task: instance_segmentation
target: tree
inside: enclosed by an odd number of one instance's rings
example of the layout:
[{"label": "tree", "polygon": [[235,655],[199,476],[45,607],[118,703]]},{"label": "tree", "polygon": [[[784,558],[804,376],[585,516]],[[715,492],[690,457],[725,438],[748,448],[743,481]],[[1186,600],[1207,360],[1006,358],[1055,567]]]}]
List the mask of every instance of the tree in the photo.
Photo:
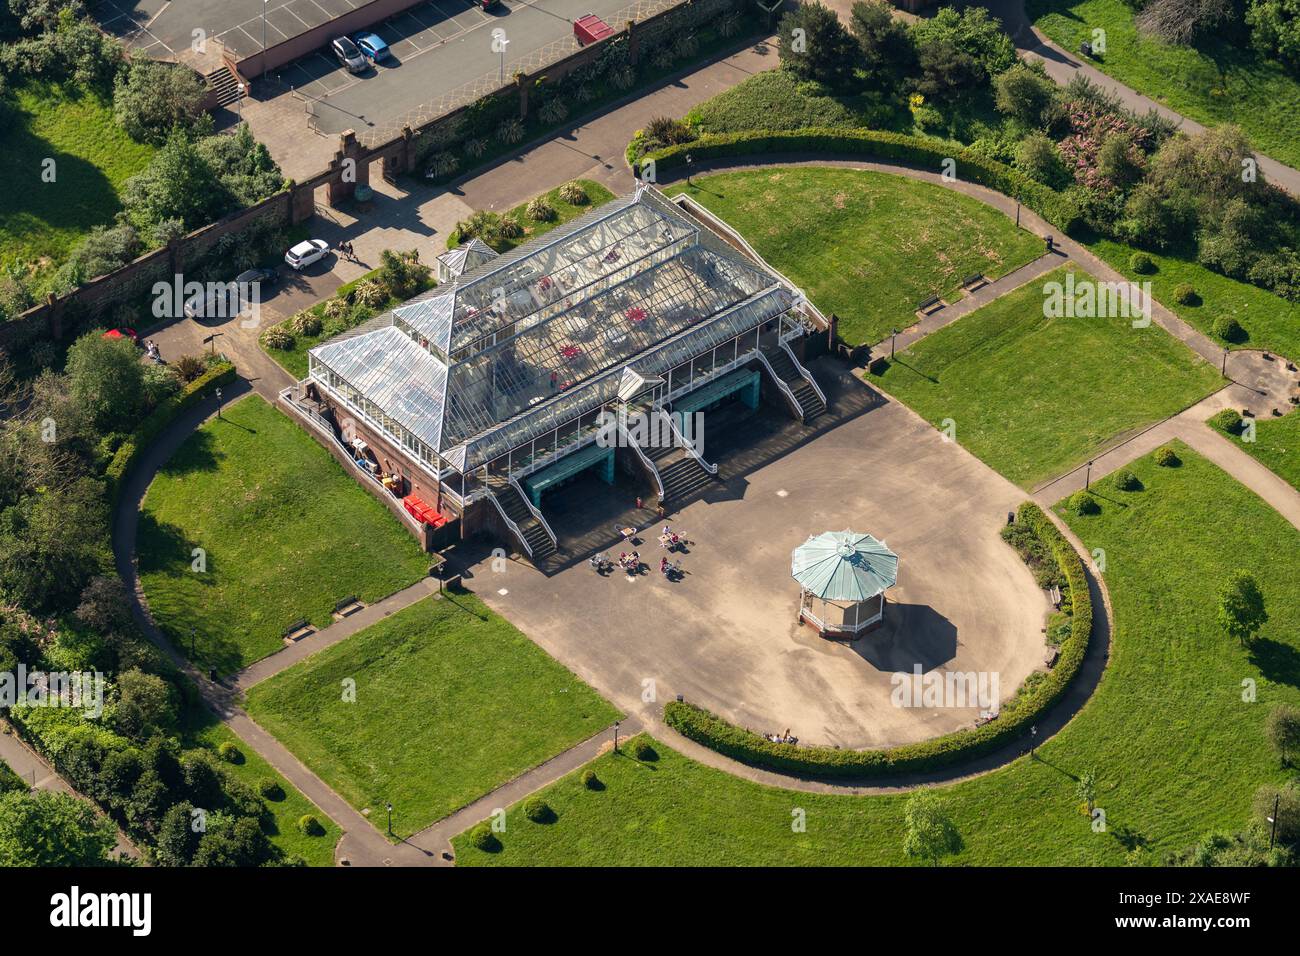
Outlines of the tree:
[{"label": "tree", "polygon": [[115,575],[93,576],[83,590],[75,614],[78,621],[99,634],[109,634],[126,628],[132,622],[125,588],[120,578]]},{"label": "tree", "polygon": [[284,176],[264,145],[255,140],[247,124],[240,124],[232,134],[209,136],[199,141],[197,147],[199,154],[219,178],[226,191],[239,206],[250,206],[274,194],[284,186]]},{"label": "tree", "polygon": [[1150,0],[1137,15],[1136,22],[1140,31],[1172,43],[1189,44],[1195,40],[1208,35],[1218,27],[1235,18],[1236,10],[1234,0]]},{"label": "tree", "polygon": [[1253,576],[1248,571],[1236,570],[1221,589],[1217,620],[1226,633],[1237,638],[1243,646],[1252,641],[1257,632],[1269,619],[1263,596]]},{"label": "tree", "polygon": [[946,812],[944,804],[934,791],[922,789],[915,792],[908,798],[904,810],[906,833],[904,841],[904,851],[908,857],[922,859],[936,866],[941,857],[961,852],[964,844],[955,826]]},{"label": "tree", "polygon": [[1050,122],[1053,108],[1056,102],[1059,88],[1042,70],[1041,66],[1019,63],[997,76],[994,82],[996,107],[999,111],[1016,119],[1026,127],[1037,129]]},{"label": "tree", "polygon": [[1033,179],[1056,188],[1065,184],[1069,176],[1055,144],[1049,137],[1039,130],[1025,137],[1017,147],[1015,165]]},{"label": "tree", "polygon": [[126,222],[110,227],[96,226],[75,246],[58,274],[58,281],[63,289],[70,290],[93,278],[110,273],[133,260],[143,249],[143,244],[135,227]]},{"label": "tree", "polygon": [[1078,779],[1076,788],[1079,799],[1085,804],[1088,815],[1091,816],[1095,807],[1096,793],[1096,776],[1094,771],[1089,770],[1082,773]]},{"label": "tree", "polygon": [[141,405],[144,370],[137,345],[125,338],[106,338],[100,330],[94,330],[78,338],[69,349],[66,364],[68,391],[85,412],[90,422],[97,428],[106,432],[127,430],[135,424]]},{"label": "tree", "polygon": [[204,82],[191,68],[138,56],[118,76],[113,93],[114,115],[119,125],[136,141],[154,144],[163,144],[176,126],[188,131],[204,113],[202,106],[206,91]]},{"label": "tree", "polygon": [[129,737],[139,740],[147,739],[157,733],[166,733],[174,729],[176,721],[175,703],[171,686],[160,677],[133,668],[125,671],[119,675],[117,682],[118,699],[114,711],[114,723],[119,732]]},{"label": "tree", "polygon": [[925,49],[946,45],[963,55],[974,60],[977,67],[977,74],[981,83],[1006,71],[1018,62],[1014,45],[997,20],[990,16],[986,8],[975,6],[958,13],[953,7],[942,7],[933,17],[919,20],[912,27],[913,39],[924,60]]},{"label": "tree", "polygon": [[1137,183],[1143,175],[1143,168],[1140,151],[1135,145],[1131,136],[1124,133],[1111,134],[1103,143],[1097,155],[1097,167],[1102,176],[1120,188],[1127,188]]},{"label": "tree", "polygon": [[169,867],[184,867],[190,865],[199,842],[200,834],[195,831],[193,820],[193,805],[186,800],[173,805],[166,813],[160,825],[154,853],[158,865]]},{"label": "tree", "polygon": [[12,792],[0,796],[0,867],[79,867],[103,865],[108,859],[108,851],[115,845],[116,833],[112,823],[97,815],[91,806],[82,799],[67,794],[41,791],[36,793]]},{"label": "tree", "polygon": [[377,277],[392,296],[401,299],[409,298],[418,292],[428,283],[431,268],[419,262],[418,249],[400,253],[390,249],[384,249],[381,254],[381,261]]},{"label": "tree", "polygon": [[860,0],[852,5],[850,30],[861,51],[861,64],[869,83],[877,88],[887,88],[915,68],[917,56],[911,35],[906,26],[894,17],[893,8],[881,0]]},{"label": "tree", "polygon": [[195,143],[181,130],[175,128],[144,170],[126,181],[123,191],[124,204],[133,223],[143,230],[152,231],[161,224],[170,220],[178,220],[187,229],[195,229],[216,219],[233,205],[233,200]]},{"label": "tree", "polygon": [[88,580],[106,563],[109,528],[102,482],[81,477],[31,495],[0,514],[0,595],[34,613],[71,609]]},{"label": "tree", "polygon": [[1246,12],[1246,21],[1251,30],[1252,44],[1264,55],[1276,58],[1288,66],[1292,71],[1300,75],[1300,0],[1251,0]]},{"label": "tree", "polygon": [[860,51],[858,45],[841,23],[835,13],[820,3],[814,2],[800,5],[783,17],[778,27],[779,55],[781,66],[801,78],[818,81],[834,88],[844,88],[851,82]]},{"label": "tree", "polygon": [[1272,831],[1276,841],[1290,846],[1300,842],[1300,784],[1291,781],[1280,786],[1270,784],[1262,786],[1256,791],[1252,804],[1255,819],[1261,830],[1266,833]]},{"label": "tree", "polygon": [[1300,765],[1300,709],[1287,704],[1278,704],[1269,714],[1266,724],[1266,734],[1273,749],[1277,753],[1284,765]]}]

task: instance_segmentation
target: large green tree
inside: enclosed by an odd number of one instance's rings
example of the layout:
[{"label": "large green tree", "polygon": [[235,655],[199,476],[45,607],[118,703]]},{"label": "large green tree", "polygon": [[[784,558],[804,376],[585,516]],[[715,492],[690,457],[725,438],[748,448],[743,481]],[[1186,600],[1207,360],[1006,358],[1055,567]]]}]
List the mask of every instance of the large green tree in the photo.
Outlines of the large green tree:
[{"label": "large green tree", "polygon": [[11,866],[81,867],[102,865],[108,858],[108,852],[115,844],[115,830],[111,822],[97,815],[88,803],[69,794],[46,792],[29,793],[12,792],[0,796],[0,867]]},{"label": "large green tree", "polygon": [[1291,70],[1300,76],[1300,0],[1251,0],[1245,16],[1252,32],[1252,43],[1264,54],[1278,59],[1288,66]]},{"label": "large green tree", "polygon": [[1221,589],[1218,610],[1218,622],[1228,635],[1237,638],[1243,647],[1252,641],[1259,630],[1269,619],[1263,595],[1253,575],[1244,570],[1236,570]]},{"label": "large green tree", "polygon": [[963,847],[963,842],[941,799],[933,790],[923,789],[915,792],[908,798],[904,808],[905,831],[904,852],[908,857],[921,859],[935,866],[942,857],[960,852]]},{"label": "large green tree", "polygon": [[139,57],[118,75],[113,94],[114,115],[117,121],[134,140],[161,145],[175,128],[192,129],[204,112],[202,105],[206,90],[203,80],[189,67]]},{"label": "large green tree", "polygon": [[107,338],[97,329],[78,338],[69,349],[65,369],[69,393],[95,427],[107,432],[128,430],[135,425],[142,405],[144,370],[138,346],[125,337]]},{"label": "large green tree", "polygon": [[860,52],[859,46],[844,27],[835,13],[820,3],[802,3],[782,18],[778,27],[778,49],[781,66],[801,78],[818,81],[832,87],[843,88],[851,83]]}]

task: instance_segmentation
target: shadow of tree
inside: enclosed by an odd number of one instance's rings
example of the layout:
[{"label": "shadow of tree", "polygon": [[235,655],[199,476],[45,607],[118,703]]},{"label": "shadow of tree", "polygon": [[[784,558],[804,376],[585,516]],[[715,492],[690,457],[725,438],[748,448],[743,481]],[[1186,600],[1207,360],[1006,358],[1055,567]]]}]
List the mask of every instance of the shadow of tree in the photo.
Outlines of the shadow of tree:
[{"label": "shadow of tree", "polygon": [[1271,638],[1258,638],[1251,644],[1249,656],[1251,661],[1268,680],[1278,683],[1284,683],[1294,687],[1300,687],[1300,652],[1294,647]]}]

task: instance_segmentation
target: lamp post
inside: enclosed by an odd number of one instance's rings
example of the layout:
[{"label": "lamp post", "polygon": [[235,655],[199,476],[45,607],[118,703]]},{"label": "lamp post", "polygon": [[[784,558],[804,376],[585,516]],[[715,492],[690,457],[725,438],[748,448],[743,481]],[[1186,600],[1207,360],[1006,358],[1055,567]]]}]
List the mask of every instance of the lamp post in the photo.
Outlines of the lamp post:
[{"label": "lamp post", "polygon": [[218,386],[215,391],[217,402],[217,418],[222,419],[222,399],[223,395],[221,387]]},{"label": "lamp post", "polygon": [[242,82],[237,84],[239,95],[237,102],[238,118],[240,123],[242,123],[242,102],[247,90],[247,86]]},{"label": "lamp post", "polygon": [[1275,801],[1272,815],[1267,818],[1270,825],[1270,841],[1269,846],[1270,852],[1274,847],[1275,837],[1277,825],[1277,819],[1279,811],[1280,794],[1275,795]]},{"label": "lamp post", "polygon": [[386,806],[388,817],[387,829],[390,836],[394,835],[392,827],[392,815],[393,807],[390,801]]},{"label": "lamp post", "polygon": [[1090,489],[1090,478],[1091,468],[1094,463],[1091,459],[1087,463],[1087,467],[1085,481],[1085,490]]},{"label": "lamp post", "polygon": [[1030,756],[1031,760],[1036,759],[1036,755],[1035,751],[1036,747],[1036,738],[1037,730],[1036,725],[1031,725],[1031,739]]},{"label": "lamp post", "polygon": [[687,168],[687,175],[686,179],[688,186],[692,186],[691,173],[691,167],[693,163],[693,157],[691,153],[686,153],[685,160]]},{"label": "lamp post", "polygon": [[614,742],[613,749],[616,754],[618,751],[618,733],[620,725],[620,721],[614,721]]},{"label": "lamp post", "polygon": [[897,328],[893,328],[891,332],[891,361],[895,355],[895,343],[898,332]]}]

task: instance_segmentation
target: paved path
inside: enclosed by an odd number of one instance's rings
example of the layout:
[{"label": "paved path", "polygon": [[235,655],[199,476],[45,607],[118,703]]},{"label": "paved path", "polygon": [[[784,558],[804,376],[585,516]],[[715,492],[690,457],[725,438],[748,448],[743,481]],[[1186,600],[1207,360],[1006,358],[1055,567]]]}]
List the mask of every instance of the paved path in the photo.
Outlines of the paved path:
[{"label": "paved path", "polygon": [[[99,816],[105,816],[98,807],[73,788],[46,760],[19,737],[17,733],[7,721],[0,719],[0,760],[28,784],[31,789],[69,794],[87,801]],[[141,854],[121,830],[115,826],[116,838],[116,851],[119,858],[141,859]]]},{"label": "paved path", "polygon": [[[983,5],[1002,21],[1005,29],[1012,37],[1022,57],[1041,62],[1049,75],[1059,84],[1066,85],[1076,76],[1083,75],[1104,89],[1118,96],[1126,107],[1140,114],[1154,110],[1159,114],[1178,123],[1188,133],[1197,133],[1206,129],[1203,125],[1124,85],[1087,62],[1059,47],[1032,24],[1025,13],[1023,0],[983,0]],[[1300,196],[1300,170],[1285,165],[1263,154],[1257,154],[1258,165],[1266,179],[1290,193]]]}]

